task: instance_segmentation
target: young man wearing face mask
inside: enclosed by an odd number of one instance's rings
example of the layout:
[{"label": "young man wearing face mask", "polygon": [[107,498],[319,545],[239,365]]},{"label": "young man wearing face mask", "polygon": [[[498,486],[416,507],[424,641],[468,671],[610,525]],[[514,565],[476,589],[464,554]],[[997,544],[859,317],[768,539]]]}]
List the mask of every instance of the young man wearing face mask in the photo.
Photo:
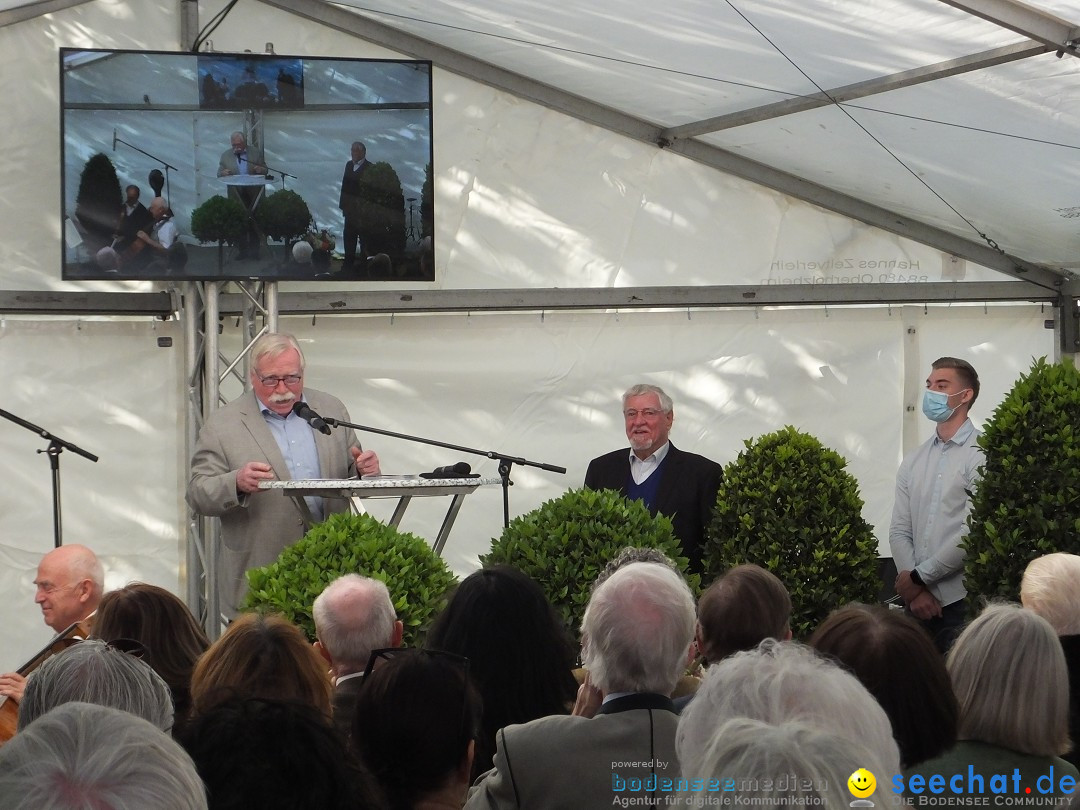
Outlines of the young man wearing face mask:
[{"label": "young man wearing face mask", "polygon": [[904,459],[897,474],[895,499],[890,530],[890,546],[898,572],[895,587],[907,610],[924,624],[943,653],[947,651],[962,627],[965,618],[963,577],[964,551],[959,544],[967,532],[966,521],[970,508],[970,498],[984,455],[977,443],[978,433],[967,415],[979,392],[978,374],[967,361],[945,356],[933,362],[922,404],[923,414],[937,425],[935,435]]}]

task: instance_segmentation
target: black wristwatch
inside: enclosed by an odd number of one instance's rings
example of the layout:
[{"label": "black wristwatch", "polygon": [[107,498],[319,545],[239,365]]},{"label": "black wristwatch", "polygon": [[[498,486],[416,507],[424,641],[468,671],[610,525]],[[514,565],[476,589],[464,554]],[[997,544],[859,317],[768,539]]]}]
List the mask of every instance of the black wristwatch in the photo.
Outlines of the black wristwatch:
[{"label": "black wristwatch", "polygon": [[920,574],[917,570],[913,568],[910,572],[910,578],[912,582],[921,587],[925,588],[926,584]]}]

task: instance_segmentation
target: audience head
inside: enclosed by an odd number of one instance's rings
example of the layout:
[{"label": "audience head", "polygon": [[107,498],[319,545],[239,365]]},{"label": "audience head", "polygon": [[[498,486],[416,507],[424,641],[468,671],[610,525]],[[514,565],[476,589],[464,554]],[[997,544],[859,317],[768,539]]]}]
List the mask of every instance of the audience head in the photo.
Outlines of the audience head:
[{"label": "audience head", "polygon": [[675,745],[685,775],[703,772],[702,758],[717,727],[733,718],[745,717],[773,725],[789,722],[799,722],[840,736],[859,745],[891,775],[899,772],[899,754],[888,716],[874,698],[853,675],[801,644],[765,640],[755,650],[737,653],[708,668],[694,699],[682,712]]},{"label": "audience head", "polygon": [[679,574],[664,565],[653,563],[631,563],[617,571],[593,592],[586,608],[582,624],[582,659],[594,686],[605,694],[616,692],[649,692],[671,695],[687,663],[694,630],[694,601],[688,586]]},{"label": "audience head", "polygon": [[444,795],[451,801],[461,801],[470,782],[472,758],[480,713],[480,701],[470,683],[469,662],[459,657],[431,650],[405,649],[382,661],[366,676],[357,697],[351,741],[357,754],[379,782],[393,810],[407,810],[423,799]]},{"label": "audience head", "polygon": [[527,722],[545,715],[564,713],[576,694],[577,684],[572,674],[575,652],[561,618],[549,602],[539,584],[512,566],[496,566],[475,571],[458,585],[447,606],[433,624],[427,636],[427,646],[469,658],[469,676],[483,699],[482,731],[473,765],[476,776],[492,767],[496,730],[510,724]]},{"label": "audience head", "polygon": [[35,601],[41,608],[45,623],[59,634],[74,623],[83,620],[97,609],[104,590],[104,572],[101,564],[93,552],[85,546],[74,544],[59,547],[46,554],[40,562],[34,582],[36,589]]},{"label": "audience head", "polygon": [[855,675],[877,700],[890,718],[904,767],[911,767],[945,752],[955,744],[958,715],[958,708],[945,663],[930,637],[918,622],[901,611],[852,603],[831,613],[809,639],[810,646],[838,661]]},{"label": "audience head", "polygon": [[1025,608],[1033,611],[1047,620],[1059,636],[1080,635],[1080,556],[1066,553],[1051,553],[1032,560],[1028,565],[1023,576],[1020,591],[1021,602]]},{"label": "audience head", "polygon": [[963,740],[975,740],[1038,756],[1058,755],[1069,750],[1068,720],[1069,694],[1068,674],[1063,651],[1051,625],[1040,616],[1015,604],[991,604],[961,633],[946,659],[960,711],[958,737]]},{"label": "audience head", "polygon": [[206,635],[182,600],[162,587],[141,583],[132,583],[120,589],[111,591],[102,598],[94,623],[92,636],[110,642],[120,639],[130,639],[140,642],[147,651],[143,659],[161,676],[171,690],[177,718],[185,718],[190,707],[190,680],[195,663],[210,645]]},{"label": "audience head", "polygon": [[180,737],[207,787],[210,810],[293,810],[297,808],[319,808],[323,810],[373,810],[385,806],[372,777],[347,752],[344,742],[318,710],[306,703],[250,698],[229,698],[189,721]]},{"label": "audience head", "polygon": [[966,388],[971,389],[972,393],[971,399],[963,405],[969,408],[973,405],[980,392],[980,383],[977,372],[969,362],[955,357],[940,357],[932,363],[932,370],[951,369],[955,371],[959,383]]},{"label": "audience head", "polygon": [[108,808],[112,810],[205,810],[207,804],[204,786],[190,758],[172,738],[145,720],[115,708],[72,701],[54,709],[20,731],[0,749],[0,792],[5,810],[84,810],[88,808]]},{"label": "audience head", "polygon": [[[775,724],[748,718],[733,718],[718,726],[709,739],[696,765],[701,771],[688,772],[684,764],[682,774],[685,779],[706,779],[706,788],[690,795],[695,798],[716,797],[716,791],[708,789],[708,780],[720,780],[725,786],[724,796],[737,805],[744,798],[767,807],[812,806],[835,810],[848,810],[851,797],[847,789],[848,778],[858,769],[865,768],[877,777],[880,790],[884,783],[888,765],[875,759],[860,742],[805,722],[785,721]],[[771,775],[782,775],[788,778],[764,778]]]},{"label": "audience head", "polygon": [[28,678],[19,708],[18,725],[20,730],[56,707],[71,702],[82,702],[111,707],[139,716],[163,731],[171,730],[174,720],[172,698],[168,686],[150,666],[132,654],[123,652],[100,640],[92,639],[75,643],[63,652],[48,659]]},{"label": "audience head", "polygon": [[681,570],[676,562],[659,549],[644,547],[632,547],[628,546],[619,551],[617,555],[607,562],[604,568],[591,585],[590,592],[593,592],[615,572],[626,565],[636,562],[650,562],[665,565],[681,575]]},{"label": "audience head", "polygon": [[310,645],[302,632],[281,616],[247,613],[237,618],[199,660],[192,675],[191,694],[194,714],[205,713],[217,703],[232,697],[245,697],[299,701],[313,706],[330,718],[332,686],[323,660]]},{"label": "audience head", "polygon": [[353,574],[347,574],[330,583],[314,601],[313,614],[317,638],[316,649],[331,665],[336,676],[340,676],[363,671],[373,650],[400,646],[403,632],[402,622],[398,620],[388,588],[382,581]]},{"label": "audience head", "polygon": [[754,564],[746,564],[731,568],[714,581],[701,597],[698,604],[697,641],[702,654],[708,662],[715,662],[735,652],[752,649],[766,638],[785,640],[791,638],[790,621],[792,605],[787,589],[774,574]]}]

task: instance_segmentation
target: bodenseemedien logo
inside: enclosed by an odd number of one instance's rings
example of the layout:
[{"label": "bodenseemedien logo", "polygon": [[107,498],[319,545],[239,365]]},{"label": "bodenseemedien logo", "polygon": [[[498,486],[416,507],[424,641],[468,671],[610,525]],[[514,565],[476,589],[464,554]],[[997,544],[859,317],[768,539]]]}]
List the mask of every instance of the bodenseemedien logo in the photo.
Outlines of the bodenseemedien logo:
[{"label": "bodenseemedien logo", "polygon": [[875,807],[874,803],[868,799],[876,791],[877,783],[874,774],[865,768],[860,768],[850,775],[847,783],[849,791],[854,798],[848,805],[853,808],[860,808]]}]

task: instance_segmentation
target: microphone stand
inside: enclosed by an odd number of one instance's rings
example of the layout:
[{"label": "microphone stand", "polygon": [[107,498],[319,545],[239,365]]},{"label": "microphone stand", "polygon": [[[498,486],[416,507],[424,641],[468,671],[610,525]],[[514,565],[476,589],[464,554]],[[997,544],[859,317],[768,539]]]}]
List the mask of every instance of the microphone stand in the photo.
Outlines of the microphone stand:
[{"label": "microphone stand", "polygon": [[60,469],[59,465],[60,455],[64,449],[70,450],[96,463],[99,457],[70,442],[63,440],[40,427],[8,412],[0,409],[1,416],[37,434],[50,442],[46,450],[38,449],[37,454],[45,453],[49,456],[52,473],[52,486],[54,537],[54,543],[57,548],[62,545],[61,524],[60,479]]},{"label": "microphone stand", "polygon": [[283,191],[285,188],[285,178],[288,177],[297,180],[298,176],[292,174],[284,171],[284,170],[273,167],[263,163],[262,165],[266,170],[268,177],[275,171],[280,177]]},{"label": "microphone stand", "polygon": [[493,451],[488,451],[444,442],[343,421],[324,416],[322,420],[332,427],[348,427],[359,431],[375,433],[402,439],[413,442],[426,444],[498,460],[499,464],[498,469],[502,484],[504,527],[509,526],[509,501],[508,488],[514,484],[510,479],[510,473],[513,464],[536,467],[548,471],[563,474],[567,472],[566,468],[507,455]]}]

